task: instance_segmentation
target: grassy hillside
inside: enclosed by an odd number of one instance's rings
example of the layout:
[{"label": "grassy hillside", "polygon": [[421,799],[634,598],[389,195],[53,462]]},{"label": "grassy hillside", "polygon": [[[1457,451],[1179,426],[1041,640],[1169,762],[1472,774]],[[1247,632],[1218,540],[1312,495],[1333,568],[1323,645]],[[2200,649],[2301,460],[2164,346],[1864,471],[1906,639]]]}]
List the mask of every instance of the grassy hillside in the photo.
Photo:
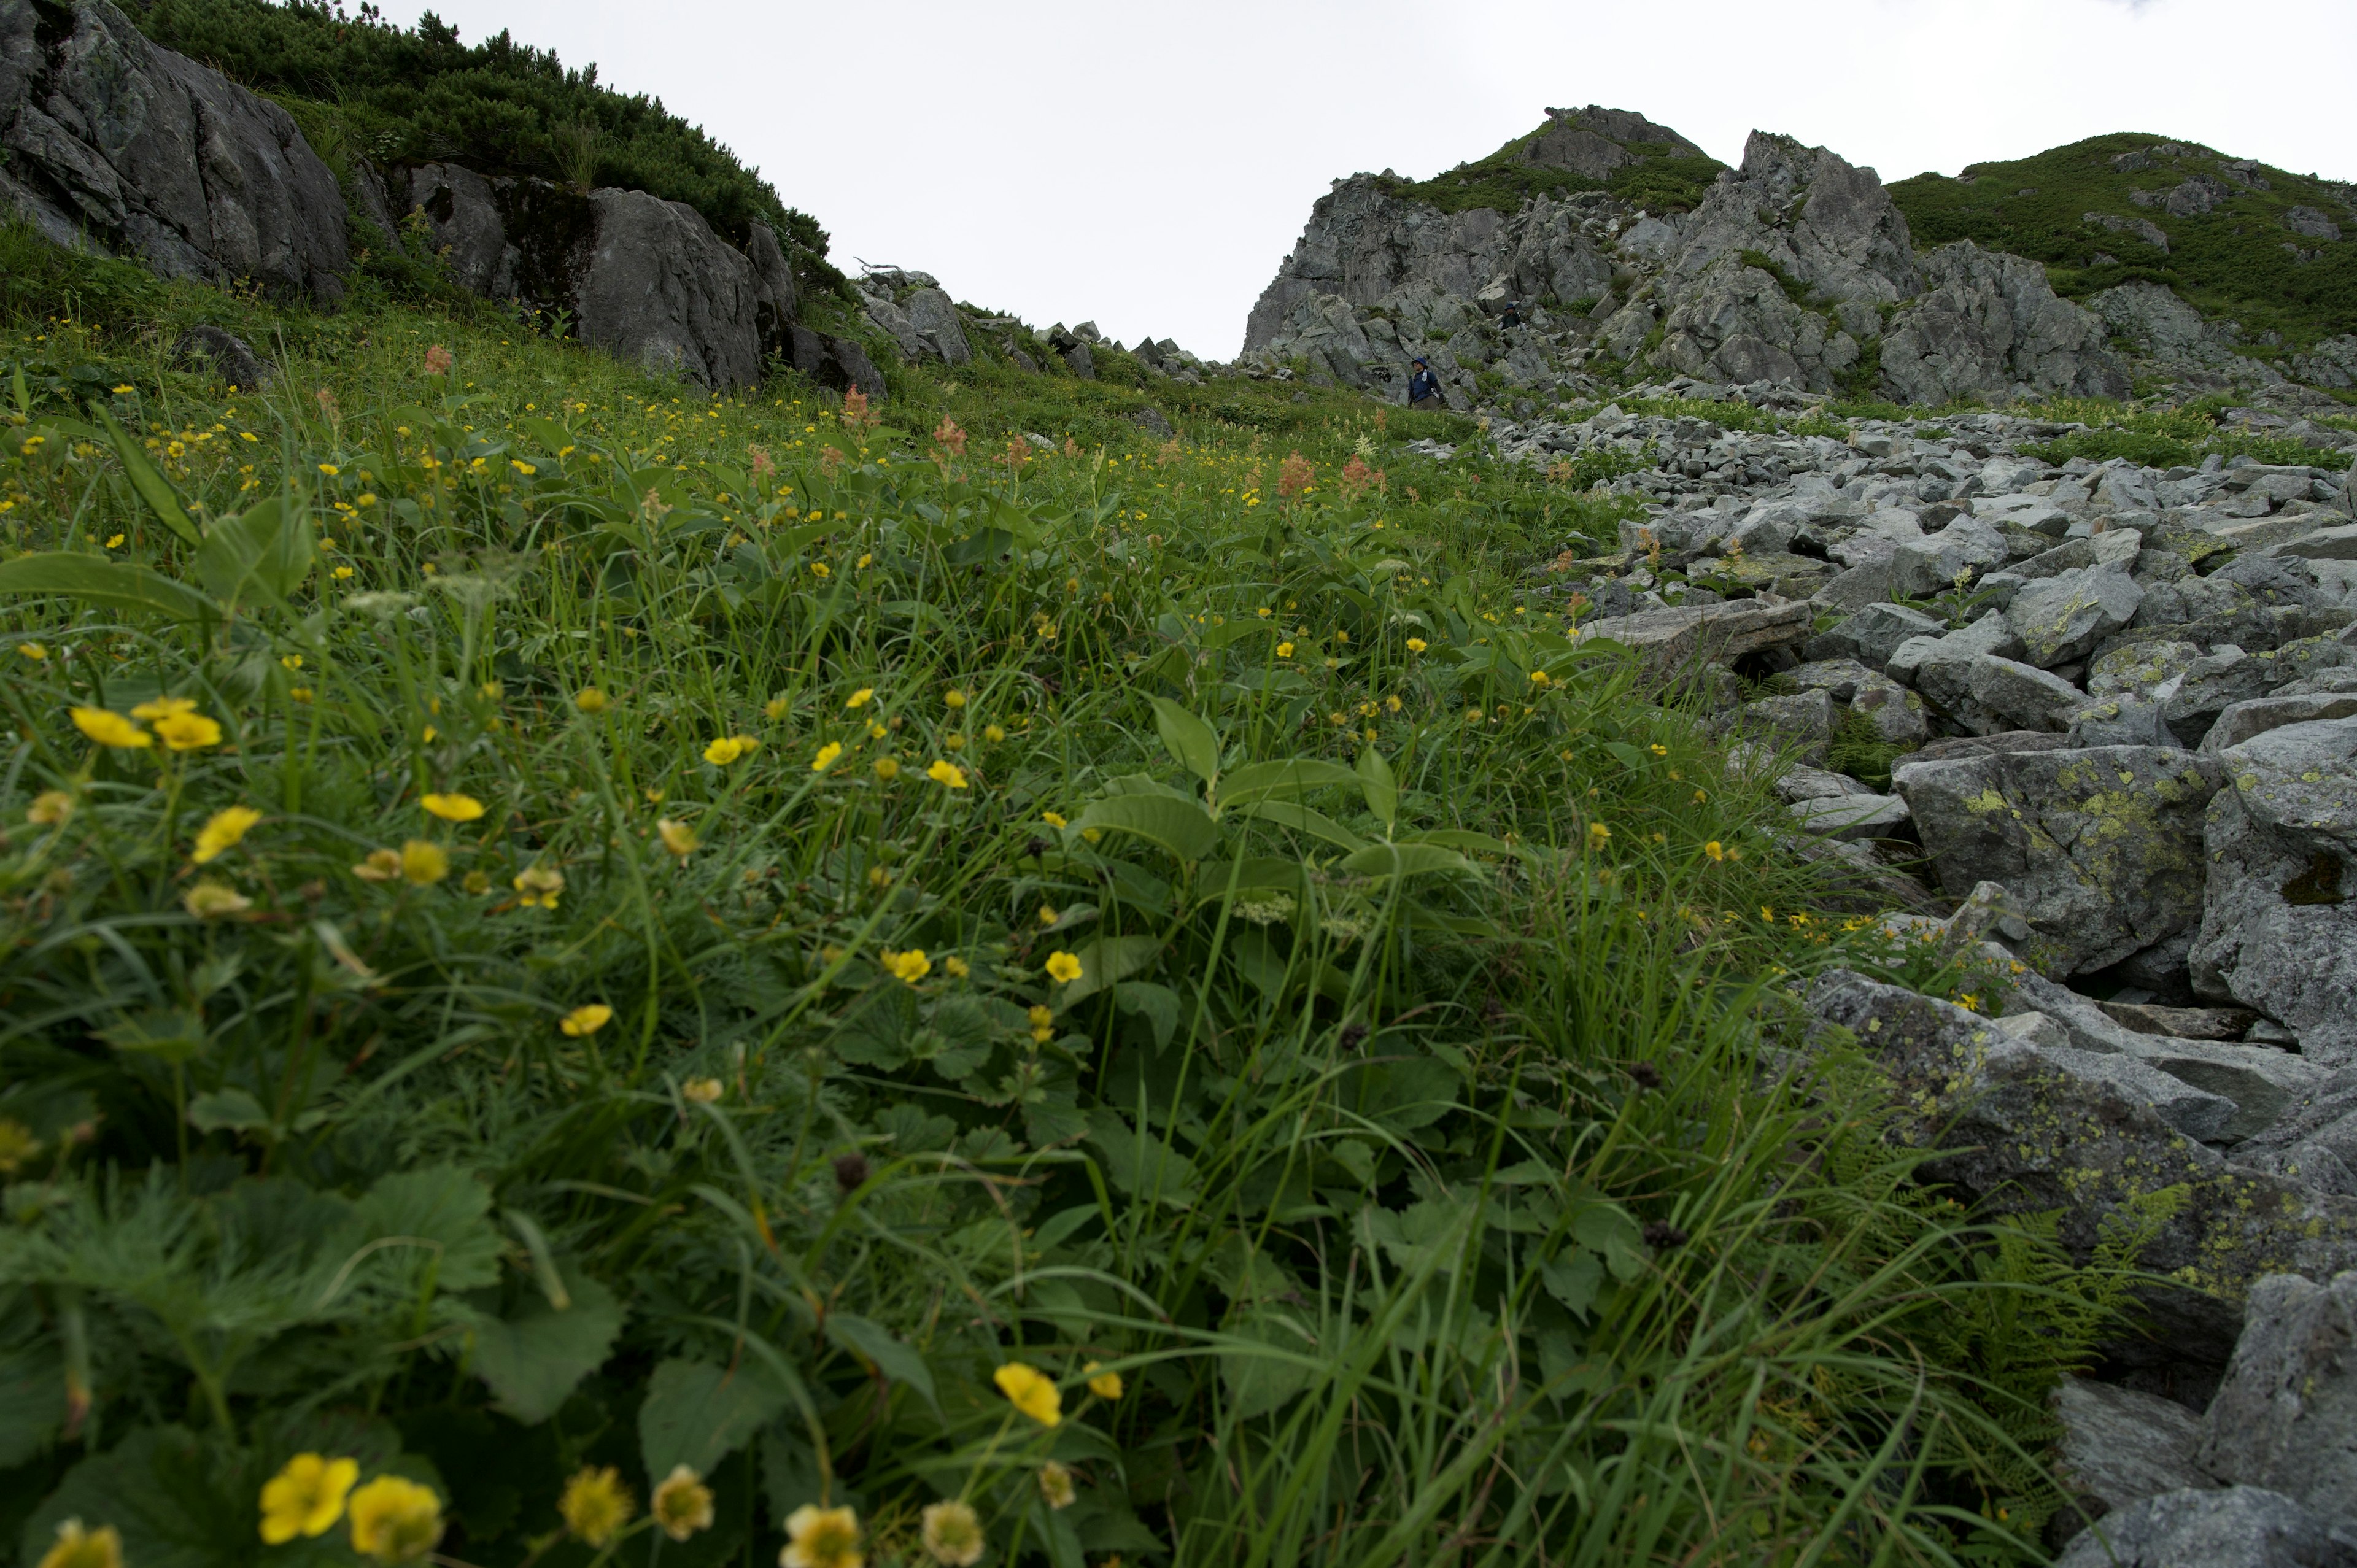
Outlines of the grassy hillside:
[{"label": "grassy hillside", "polygon": [[[421,1554],[479,1565],[772,1563],[785,1541],[856,1527],[873,1563],[969,1562],[961,1530],[1006,1563],[1559,1563],[2022,1561],[2056,1495],[2038,1464],[2044,1389],[2083,1356],[2121,1274],[2066,1269],[2039,1228],[1985,1227],[1919,1187],[1879,1137],[1880,1080],[1839,1043],[1792,1052],[1781,983],[1838,961],[1962,995],[1982,981],[1828,908],[1829,885],[1783,852],[1781,806],[1531,583],[1531,564],[1612,535],[1620,503],[1468,452],[1444,468],[1402,446],[1464,424],[1239,381],[1187,391],[1168,442],[1137,435],[1138,390],[1013,371],[895,371],[890,402],[865,410],[788,381],[716,402],[572,347],[387,305],[312,317],[49,252],[6,233],[15,311],[0,328],[0,651],[10,733],[0,759],[0,1561],[39,1562],[67,1517],[118,1531],[132,1565],[354,1563]],[[281,383],[235,398],[169,366],[171,325],[205,316],[285,356]],[[361,1489],[303,1515],[304,1455],[350,1462]]]},{"label": "grassy hillside", "polygon": [[462,45],[457,30],[428,12],[414,30],[388,25],[373,5],[362,4],[358,15],[312,0],[129,0],[124,7],[149,37],[288,105],[322,156],[342,175],[355,155],[383,165],[449,160],[487,175],[529,175],[579,184],[631,186],[694,207],[723,234],[742,242],[748,223],[761,220],[822,257],[828,239],[814,219],[786,206],[770,185],[695,126],[643,95],[626,95],[598,85],[596,66],[567,70],[554,52],[515,43],[505,31],[478,45]]},{"label": "grassy hillside", "polygon": [[1724,166],[1707,157],[1690,155],[1669,144],[1631,143],[1627,149],[1640,155],[1639,161],[1614,171],[1609,180],[1594,179],[1567,170],[1524,162],[1523,149],[1549,129],[1544,124],[1481,158],[1419,182],[1393,178],[1384,187],[1394,196],[1431,204],[1448,213],[1486,207],[1512,214],[1534,195],[1609,190],[1623,200],[1658,211],[1690,211]]},{"label": "grassy hillside", "polygon": [[[1953,178],[1929,173],[1889,187],[1922,247],[1964,239],[2045,263],[2057,291],[2075,299],[2122,283],[2140,280],[2167,285],[2207,315],[2235,319],[2254,337],[2269,332],[2292,348],[2357,329],[2357,212],[2349,186],[2231,158],[2206,147],[2126,132],[2089,139],[2018,161],[1974,165]],[[2172,212],[2162,199],[2139,204],[2134,192],[2159,199],[2190,180],[2214,181],[2216,204],[2205,212]],[[2304,208],[2325,216],[2342,231],[2338,241],[2301,233],[2294,225],[2294,209]],[[2136,227],[2147,223],[2166,238],[2166,251],[2139,236]],[[2090,214],[2128,226],[2108,228]]]}]

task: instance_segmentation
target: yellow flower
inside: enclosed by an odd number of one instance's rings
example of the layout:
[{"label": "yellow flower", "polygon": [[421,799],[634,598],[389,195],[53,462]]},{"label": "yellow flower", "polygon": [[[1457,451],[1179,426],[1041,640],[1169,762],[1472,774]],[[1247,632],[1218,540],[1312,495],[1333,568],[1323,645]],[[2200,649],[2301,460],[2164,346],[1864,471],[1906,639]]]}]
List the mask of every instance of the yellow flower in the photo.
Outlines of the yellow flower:
[{"label": "yellow flower", "polygon": [[966,743],[966,736],[961,732],[954,732],[943,736],[944,747],[952,752],[963,750]]},{"label": "yellow flower", "polygon": [[1122,1377],[1117,1372],[1101,1371],[1099,1363],[1091,1360],[1084,1367],[1083,1371],[1092,1392],[1108,1401],[1117,1401],[1123,1397],[1125,1387]]},{"label": "yellow flower", "polygon": [[1289,641],[1280,641],[1276,646],[1275,651],[1277,658],[1287,659],[1293,657],[1295,650],[1295,643]]},{"label": "yellow flower", "polygon": [[726,766],[733,763],[757,748],[759,740],[749,736],[738,735],[716,738],[704,749],[704,760],[716,766]]},{"label": "yellow flower", "polygon": [[242,912],[251,908],[251,901],[224,884],[210,880],[198,882],[182,897],[183,906],[190,915],[199,919],[218,918]]},{"label": "yellow flower", "polygon": [[403,874],[403,858],[400,853],[388,848],[382,848],[371,852],[364,861],[351,866],[354,875],[365,880],[380,883],[391,882]]},{"label": "yellow flower", "polygon": [[716,1520],[714,1492],[703,1483],[694,1468],[681,1463],[653,1490],[651,1509],[656,1523],[675,1542],[684,1542],[699,1530],[710,1528]]},{"label": "yellow flower", "polygon": [[665,818],[658,821],[656,827],[657,834],[666,850],[683,859],[699,847],[699,840],[690,825],[676,820]]},{"label": "yellow flower", "polygon": [[845,706],[849,709],[856,709],[864,706],[871,701],[875,694],[873,687],[862,687],[853,693],[845,700]]},{"label": "yellow flower", "polygon": [[985,1550],[985,1535],[974,1507],[961,1500],[949,1500],[928,1505],[920,1513],[920,1541],[929,1556],[946,1568],[968,1568],[979,1562]]},{"label": "yellow flower", "polygon": [[789,698],[781,695],[773,698],[764,704],[763,712],[766,717],[772,721],[782,719],[791,711],[791,703]]},{"label": "yellow flower", "polygon": [[261,820],[261,812],[242,805],[225,808],[212,815],[198,834],[191,855],[192,864],[207,865],[238,843],[249,829]]},{"label": "yellow flower", "polygon": [[855,1509],[848,1507],[823,1509],[807,1503],[794,1510],[785,1521],[789,1540],[779,1559],[780,1568],[864,1568],[865,1559],[860,1548],[861,1535]]},{"label": "yellow flower", "polygon": [[1060,1394],[1054,1380],[1025,1363],[1014,1362],[1000,1366],[994,1373],[994,1382],[1018,1411],[1046,1427],[1052,1428],[1060,1423]]},{"label": "yellow flower", "polygon": [[430,1488],[395,1475],[380,1476],[354,1492],[349,1501],[353,1551],[389,1565],[423,1556],[438,1542],[444,1530],[440,1498]]},{"label": "yellow flower", "polygon": [[816,577],[823,580],[831,576],[831,569],[823,563],[813,563],[811,568],[813,575]]},{"label": "yellow flower", "polygon": [[153,746],[153,737],[123,715],[107,709],[77,706],[70,710],[70,715],[77,727],[90,739],[102,746],[117,749],[144,749]]},{"label": "yellow flower", "polygon": [[420,803],[424,810],[438,819],[456,823],[470,822],[485,815],[486,808],[479,800],[464,794],[427,793],[421,797]]},{"label": "yellow flower", "polygon": [[1041,819],[1052,827],[1061,830],[1068,826],[1067,819],[1055,811],[1044,811]]},{"label": "yellow flower", "polygon": [[72,796],[63,791],[50,790],[39,794],[29,805],[27,813],[27,822],[38,826],[61,826],[68,821],[75,809],[75,802]]},{"label": "yellow flower", "polygon": [[354,1458],[340,1457],[330,1460],[318,1454],[307,1452],[295,1455],[261,1491],[261,1538],[266,1544],[278,1545],[293,1541],[297,1535],[315,1538],[326,1533],[342,1516],[347,1497],[357,1481],[360,1466]]},{"label": "yellow flower", "polygon": [[998,725],[994,724],[985,725],[983,734],[986,742],[993,745],[1003,743],[1006,736],[1006,732]]},{"label": "yellow flower", "polygon": [[327,463],[321,463],[317,466],[318,472],[327,477],[337,477],[339,473],[339,469],[337,465]]},{"label": "yellow flower", "polygon": [[193,699],[183,697],[163,696],[135,706],[132,711],[132,717],[138,720],[152,722],[176,714],[192,712],[197,704]]},{"label": "yellow flower", "polygon": [[1035,1030],[1052,1027],[1054,1013],[1044,1005],[1035,1004],[1028,1008],[1027,1014],[1028,1020]]},{"label": "yellow flower", "polygon": [[967,776],[963,769],[944,760],[937,759],[928,768],[927,778],[953,790],[963,789],[968,787]]},{"label": "yellow flower", "polygon": [[1066,950],[1058,950],[1050,955],[1045,966],[1047,973],[1059,983],[1069,983],[1079,979],[1082,972],[1082,966],[1077,956]]},{"label": "yellow flower", "polygon": [[943,967],[946,974],[952,979],[966,979],[971,972],[969,964],[963,959],[952,955],[944,960]]},{"label": "yellow flower", "polygon": [[554,909],[565,886],[565,880],[562,873],[554,869],[533,866],[517,875],[511,885],[522,896],[519,901],[525,908],[536,907]]},{"label": "yellow flower", "polygon": [[1050,906],[1042,905],[1038,913],[1038,918],[1041,927],[1053,927],[1060,918],[1059,912]]},{"label": "yellow flower", "polygon": [[68,1519],[58,1526],[56,1541],[41,1558],[37,1568],[124,1568],[120,1533],[113,1526],[103,1526],[93,1531],[86,1530],[80,1518]]},{"label": "yellow flower", "polygon": [[38,1156],[44,1145],[26,1124],[10,1117],[0,1117],[0,1176],[13,1176],[25,1165]]},{"label": "yellow flower", "polygon": [[823,773],[831,768],[843,753],[844,747],[840,743],[829,742],[821,747],[813,760],[812,768],[813,772]]},{"label": "yellow flower", "polygon": [[155,733],[164,740],[168,748],[176,752],[188,751],[219,745],[222,733],[220,724],[211,718],[195,713],[178,713],[165,716],[155,723]]},{"label": "yellow flower", "polygon": [[[717,1103],[725,1093],[725,1085],[716,1077],[688,1079],[681,1087],[682,1097],[693,1102],[708,1105]],[[662,1489],[658,1488],[655,1500],[658,1513],[662,1499]]]},{"label": "yellow flower", "polygon": [[595,1034],[612,1019],[613,1008],[604,1004],[590,1004],[576,1007],[567,1014],[559,1023],[560,1030],[568,1036],[582,1037]]},{"label": "yellow flower", "polygon": [[872,765],[874,775],[879,781],[889,782],[897,779],[901,766],[896,758],[885,757],[877,758]]},{"label": "yellow flower", "polygon": [[1534,687],[1544,687],[1550,684],[1550,678],[1544,670],[1534,670],[1529,672],[1529,681]]},{"label": "yellow flower", "polygon": [[914,986],[929,973],[932,965],[924,950],[919,949],[901,952],[886,952],[881,955],[887,970],[906,983]]},{"label": "yellow flower", "polygon": [[1076,1492],[1071,1473],[1068,1467],[1057,1461],[1049,1460],[1043,1463],[1038,1475],[1038,1482],[1041,1496],[1052,1511],[1070,1508],[1076,1498]]},{"label": "yellow flower", "polygon": [[559,1511],[568,1531],[592,1548],[602,1547],[620,1530],[634,1511],[634,1500],[614,1467],[586,1466],[568,1480],[559,1502]]},{"label": "yellow flower", "polygon": [[1609,828],[1599,822],[1593,822],[1587,828],[1587,842],[1590,852],[1601,852],[1612,836]]},{"label": "yellow flower", "polygon": [[1714,840],[1705,843],[1704,854],[1714,862],[1723,862],[1726,857],[1724,848],[1720,841]]},{"label": "yellow flower", "polygon": [[423,886],[435,885],[446,877],[449,868],[448,855],[442,847],[430,842],[414,839],[405,841],[400,853],[401,872],[405,880],[414,885]]},{"label": "yellow flower", "polygon": [[40,642],[28,640],[16,645],[16,650],[22,658],[37,662],[47,660],[48,654],[46,646]]},{"label": "yellow flower", "polygon": [[596,686],[588,686],[576,693],[573,700],[578,711],[593,715],[604,713],[609,705],[609,699],[607,693]]},{"label": "yellow flower", "polygon": [[1424,639],[1411,637],[1406,640],[1405,647],[1409,652],[1419,654],[1426,650],[1428,645]]},{"label": "yellow flower", "polygon": [[953,711],[963,709],[967,703],[966,694],[961,690],[952,688],[944,694],[943,700],[946,706]]}]

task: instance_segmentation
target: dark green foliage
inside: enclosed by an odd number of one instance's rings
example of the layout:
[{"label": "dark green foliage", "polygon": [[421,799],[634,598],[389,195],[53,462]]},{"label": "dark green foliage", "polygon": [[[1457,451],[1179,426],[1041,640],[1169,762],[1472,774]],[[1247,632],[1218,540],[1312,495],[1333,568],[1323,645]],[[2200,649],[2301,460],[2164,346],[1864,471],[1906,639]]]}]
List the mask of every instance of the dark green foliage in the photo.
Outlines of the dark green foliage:
[{"label": "dark green foliage", "polygon": [[1391,177],[1382,182],[1388,194],[1457,212],[1482,207],[1512,213],[1532,197],[1543,193],[1556,197],[1585,191],[1607,191],[1630,204],[1660,211],[1690,211],[1724,166],[1708,157],[1682,155],[1667,145],[1631,143],[1628,149],[1641,155],[1640,161],[1615,171],[1609,181],[1523,161],[1523,149],[1546,128],[1542,127],[1510,142],[1484,158],[1420,182]]},{"label": "dark green foliage", "polygon": [[1848,775],[1878,789],[1889,789],[1893,763],[1914,748],[1884,739],[1867,715],[1846,708],[1840,713],[1829,751],[1828,765],[1833,770]]},{"label": "dark green foliage", "polygon": [[1738,253],[1744,264],[1768,273],[1792,303],[1803,306],[1808,305],[1812,292],[1809,286],[1794,277],[1770,255],[1755,250],[1745,250]]},{"label": "dark green foliage", "polygon": [[554,52],[516,44],[505,31],[471,48],[429,10],[414,30],[390,26],[366,5],[359,17],[309,0],[129,0],[127,6],[147,36],[285,103],[329,166],[345,176],[356,156],[387,166],[450,160],[487,175],[536,176],[566,182],[637,188],[694,207],[725,236],[741,242],[753,221],[768,222],[806,250],[824,255],[828,237],[813,218],[785,206],[770,185],[702,131],[644,95],[625,95],[597,84],[596,66],[568,71]]},{"label": "dark green foliage", "polygon": [[[2147,166],[2129,173],[2114,167],[2113,158],[2147,150],[2162,138],[2125,133],[2091,138],[2018,161],[1971,166],[1955,178],[1930,173],[1889,187],[1921,248],[1964,239],[2043,262],[2058,292],[2077,299],[2126,282],[2147,281],[2168,285],[2206,315],[2233,317],[2255,336],[2272,330],[2295,347],[2357,328],[2357,236],[2335,242],[2302,237],[2286,225],[2286,215],[2297,205],[2319,209],[2352,234],[2357,227],[2345,186],[2262,166],[2255,181],[2222,166],[2228,160],[2212,149],[2184,143],[2185,156],[2156,156]],[[2181,218],[2133,201],[2130,191],[2162,192],[2202,174],[2235,188],[2233,196],[2207,214]],[[2089,213],[2151,222],[2169,240],[2167,254],[2131,232],[2115,232],[2086,220]],[[2118,259],[2094,265],[2098,252]]]},{"label": "dark green foliage", "polygon": [[117,330],[153,317],[160,308],[167,289],[153,274],[135,263],[68,251],[48,243],[27,222],[14,218],[0,224],[0,318],[63,317]]}]

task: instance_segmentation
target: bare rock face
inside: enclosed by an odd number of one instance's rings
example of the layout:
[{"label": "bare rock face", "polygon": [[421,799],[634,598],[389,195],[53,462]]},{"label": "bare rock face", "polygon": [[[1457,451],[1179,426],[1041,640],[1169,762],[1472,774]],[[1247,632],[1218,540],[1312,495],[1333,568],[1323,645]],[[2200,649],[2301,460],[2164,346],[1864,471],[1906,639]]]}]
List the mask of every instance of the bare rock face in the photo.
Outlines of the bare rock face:
[{"label": "bare rock face", "polygon": [[2227,1481],[2267,1487],[2286,1494],[2330,1519],[2357,1519],[2357,1274],[2342,1273],[2323,1285],[2296,1275],[2271,1276],[2257,1283],[2248,1299],[2245,1326],[2208,1415],[2206,1434],[2195,1458],[2204,1469]]},{"label": "bare rock face", "polygon": [[593,192],[594,229],[587,263],[576,293],[580,338],[651,371],[679,373],[709,388],[735,388],[758,382],[762,364],[759,330],[759,281],[749,260],[717,237],[695,209],[641,192],[608,188]]},{"label": "bare rock face", "polygon": [[151,44],[108,0],[0,0],[0,196],[54,243],[134,255],[166,275],[223,284],[250,281],[281,295],[332,305],[344,295],[341,275],[348,266],[344,200],[332,174],[306,144],[287,112],[182,56]]},{"label": "bare rock face", "polygon": [[2029,389],[2049,389],[2089,396],[2126,397],[2130,386],[2126,365],[2104,348],[2105,325],[2093,315],[2056,296],[2039,263],[2011,254],[1986,252],[1967,240],[1939,248],[1921,259],[1926,292],[1897,315],[1883,339],[1883,378],[1908,401],[1933,404],[1977,392],[2001,397]]}]

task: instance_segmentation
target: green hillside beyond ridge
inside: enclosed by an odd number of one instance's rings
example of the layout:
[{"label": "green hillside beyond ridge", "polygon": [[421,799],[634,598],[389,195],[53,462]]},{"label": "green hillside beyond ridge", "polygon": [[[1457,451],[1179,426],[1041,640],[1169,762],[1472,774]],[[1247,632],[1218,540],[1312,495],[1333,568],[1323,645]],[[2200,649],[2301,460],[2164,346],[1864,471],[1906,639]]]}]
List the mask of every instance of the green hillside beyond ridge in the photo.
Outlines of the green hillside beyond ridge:
[{"label": "green hillside beyond ridge", "polygon": [[2017,161],[1971,165],[1954,178],[1932,172],[1889,186],[1921,249],[1966,239],[2042,262],[2058,294],[2079,300],[2117,285],[2141,281],[2168,285],[2207,317],[2232,318],[2259,341],[2296,349],[2357,329],[2357,212],[2352,186],[2230,156],[2205,146],[2132,132],[2091,138]]}]

